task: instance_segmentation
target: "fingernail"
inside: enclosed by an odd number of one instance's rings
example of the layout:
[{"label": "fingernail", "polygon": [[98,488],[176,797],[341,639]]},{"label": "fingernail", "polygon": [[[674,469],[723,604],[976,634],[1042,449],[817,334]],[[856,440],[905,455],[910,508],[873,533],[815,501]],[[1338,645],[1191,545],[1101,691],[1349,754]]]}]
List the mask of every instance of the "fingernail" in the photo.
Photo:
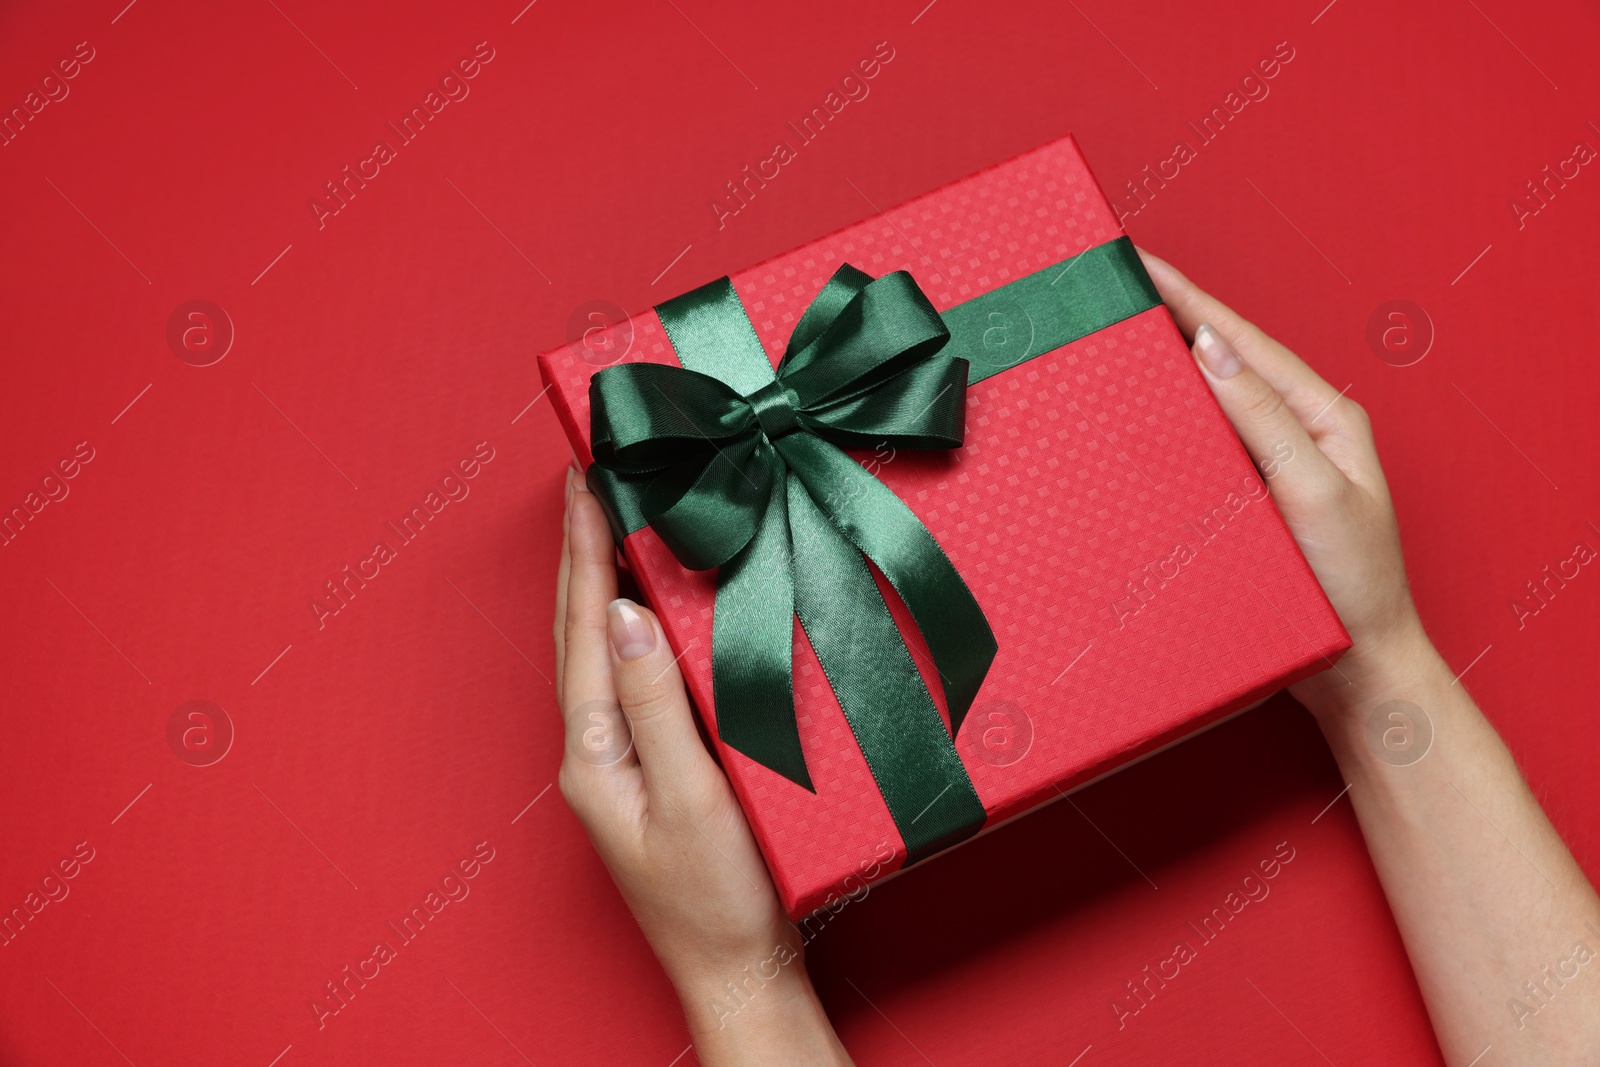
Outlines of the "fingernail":
[{"label": "fingernail", "polygon": [[1203,367],[1215,378],[1227,380],[1244,368],[1243,362],[1231,345],[1209,324],[1201,324],[1196,331],[1195,348]]},{"label": "fingernail", "polygon": [[655,629],[634,603],[626,599],[612,600],[608,607],[608,629],[611,642],[618,657],[625,661],[639,658],[654,650],[656,643]]},{"label": "fingernail", "polygon": [[586,475],[576,467],[572,467],[569,471],[569,476],[572,487],[575,492],[587,492]]},{"label": "fingernail", "polygon": [[569,467],[566,472],[564,494],[564,506],[569,509],[571,504],[574,488],[573,478],[575,471]]}]

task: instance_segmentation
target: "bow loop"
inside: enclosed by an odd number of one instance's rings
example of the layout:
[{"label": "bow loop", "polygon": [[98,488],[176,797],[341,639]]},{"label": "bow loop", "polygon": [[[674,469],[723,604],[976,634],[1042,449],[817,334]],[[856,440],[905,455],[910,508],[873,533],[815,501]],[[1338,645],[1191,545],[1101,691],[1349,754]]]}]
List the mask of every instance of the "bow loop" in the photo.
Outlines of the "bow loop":
[{"label": "bow loop", "polygon": [[679,367],[639,363],[607,370],[625,370],[622,374],[602,372],[591,378],[592,453],[608,468],[633,473],[663,470],[696,457],[707,461],[723,444],[751,431],[756,418],[747,401],[724,382],[712,376]]},{"label": "bow loop", "polygon": [[825,313],[818,313],[816,302],[801,319],[812,339],[799,349],[789,348],[778,368],[779,377],[799,396],[808,412],[819,412],[869,393],[907,368],[929,361],[949,340],[949,330],[908,272],[898,271],[860,286],[865,274],[845,264],[822,292],[834,291]]},{"label": "bow loop", "polygon": [[799,352],[809,347],[839,315],[843,308],[873,280],[871,276],[847,263],[840,266],[807,308],[790,337],[782,363],[787,364],[793,361]]},{"label": "bow loop", "polygon": [[908,368],[869,391],[806,414],[815,435],[845,449],[957,449],[964,442],[968,361],[939,356]]}]

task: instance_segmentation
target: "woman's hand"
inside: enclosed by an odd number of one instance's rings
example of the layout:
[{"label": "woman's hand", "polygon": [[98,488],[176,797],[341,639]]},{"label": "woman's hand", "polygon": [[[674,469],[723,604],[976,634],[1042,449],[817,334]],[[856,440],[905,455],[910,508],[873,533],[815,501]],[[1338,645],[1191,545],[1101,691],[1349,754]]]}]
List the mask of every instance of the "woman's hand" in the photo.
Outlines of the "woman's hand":
[{"label": "woman's hand", "polygon": [[1600,901],[1540,808],[1504,745],[1426,637],[1408,592],[1395,517],[1365,413],[1284,348],[1152,255],[1141,253],[1158,290],[1184,332],[1194,337],[1195,356],[1220,405],[1268,481],[1270,492],[1355,643],[1338,665],[1295,686],[1294,694],[1313,711],[1334,755],[1404,942],[1442,1049],[1450,1063],[1503,1063],[1564,1065],[1592,1061],[1600,1043],[1600,982],[1567,982],[1545,975],[1593,955],[1591,938],[1600,934]]},{"label": "woman's hand", "polygon": [[1293,687],[1293,694],[1319,717],[1360,707],[1395,674],[1434,657],[1410,596],[1395,515],[1365,410],[1326,382],[1292,352],[1196,286],[1166,262],[1141,249],[1144,265],[1183,333],[1193,338],[1195,356],[1217,400],[1267,481],[1271,495],[1354,642],[1340,664]]},{"label": "woman's hand", "polygon": [[555,615],[556,685],[566,729],[566,748],[559,778],[561,792],[579,818],[678,993],[702,1062],[848,1063],[812,989],[803,965],[801,936],[782,911],[761,856],[732,790],[698,735],[676,660],[654,615],[630,601],[618,599],[614,544],[604,513],[575,471],[569,471]]}]

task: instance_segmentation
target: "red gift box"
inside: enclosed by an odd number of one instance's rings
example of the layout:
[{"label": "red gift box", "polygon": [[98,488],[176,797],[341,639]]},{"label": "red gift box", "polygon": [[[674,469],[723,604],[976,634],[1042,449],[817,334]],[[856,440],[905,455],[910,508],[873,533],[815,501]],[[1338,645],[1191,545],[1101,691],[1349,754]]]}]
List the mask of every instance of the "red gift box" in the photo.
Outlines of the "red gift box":
[{"label": "red gift box", "polygon": [[[1158,305],[968,386],[965,445],[955,452],[879,451],[851,454],[913,510],[963,576],[997,637],[999,651],[954,743],[987,817],[984,831],[1169,744],[1332,664],[1350,642],[1165,308]],[[847,262],[874,276],[907,270],[940,313],[1124,236],[1075,142],[1067,137],[734,275],[731,281],[770,360],[776,365],[801,314],[838,268]],[[717,740],[717,753],[747,815],[787,911],[796,919],[901,869],[908,855],[903,839],[803,629],[794,626],[794,705],[813,793]],[[676,652],[692,696],[715,740],[711,647],[717,571],[686,570],[649,526],[627,534],[621,548]],[[590,377],[615,362],[679,363],[658,316],[646,312],[539,358],[557,413],[582,466],[590,466]],[[923,638],[891,586],[873,573],[947,726],[949,714]],[[1013,352],[1027,320],[999,314],[992,328],[997,349]]]}]

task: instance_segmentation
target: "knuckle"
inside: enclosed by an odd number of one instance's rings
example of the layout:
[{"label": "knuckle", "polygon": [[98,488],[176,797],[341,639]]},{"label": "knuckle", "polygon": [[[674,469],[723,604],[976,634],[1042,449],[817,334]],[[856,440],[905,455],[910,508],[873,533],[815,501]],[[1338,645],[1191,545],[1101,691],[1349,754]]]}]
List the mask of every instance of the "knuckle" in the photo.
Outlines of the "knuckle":
[{"label": "knuckle", "polygon": [[626,683],[618,679],[618,694],[630,723],[648,723],[675,712],[678,702],[678,691],[663,678],[654,682],[647,681]]},{"label": "knuckle", "polygon": [[1331,471],[1324,471],[1307,480],[1302,489],[1307,501],[1320,510],[1337,510],[1346,503],[1349,483],[1344,479]]},{"label": "knuckle", "polygon": [[580,781],[580,777],[576,771],[570,759],[564,759],[560,767],[558,775],[558,788],[563,798],[575,812],[581,808],[584,797],[584,791]]},{"label": "knuckle", "polygon": [[1220,305],[1208,312],[1208,321],[1212,328],[1218,331],[1229,344],[1236,346],[1240,339],[1255,330],[1254,326],[1234,309]]},{"label": "knuckle", "polygon": [[579,645],[586,633],[597,634],[603,639],[605,627],[603,620],[598,622],[584,618],[581,613],[570,612],[564,622],[557,624],[557,630],[562,633],[565,647],[572,648]]},{"label": "knuckle", "polygon": [[573,645],[579,625],[578,619],[570,609],[567,616],[556,623],[556,629],[567,646]]},{"label": "knuckle", "polygon": [[1267,424],[1278,420],[1285,408],[1283,398],[1265,382],[1257,381],[1243,400],[1242,405],[1244,415],[1252,421],[1261,424]]},{"label": "knuckle", "polygon": [[1364,407],[1356,402],[1347,399],[1341,402],[1342,411],[1340,413],[1341,421],[1348,429],[1357,434],[1370,435],[1372,424],[1370,416]]},{"label": "knuckle", "polygon": [[1362,429],[1362,427],[1370,426],[1373,421],[1363,406],[1348,397],[1335,397],[1327,413],[1336,425],[1350,429]]}]

